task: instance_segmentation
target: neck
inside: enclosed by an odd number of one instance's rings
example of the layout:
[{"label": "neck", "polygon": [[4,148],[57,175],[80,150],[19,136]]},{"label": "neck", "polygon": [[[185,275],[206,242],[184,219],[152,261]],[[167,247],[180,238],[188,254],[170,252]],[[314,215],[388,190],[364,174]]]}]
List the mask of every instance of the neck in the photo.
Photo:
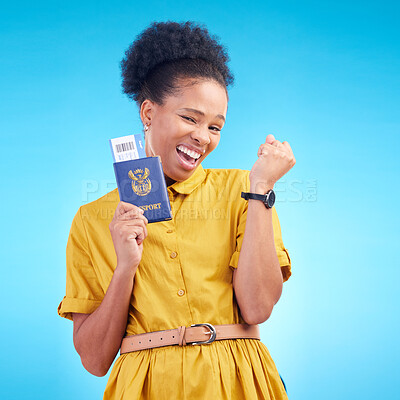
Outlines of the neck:
[{"label": "neck", "polygon": [[176,181],[170,178],[166,175],[164,174],[165,179],[167,187],[168,186],[169,186],[176,182]]}]

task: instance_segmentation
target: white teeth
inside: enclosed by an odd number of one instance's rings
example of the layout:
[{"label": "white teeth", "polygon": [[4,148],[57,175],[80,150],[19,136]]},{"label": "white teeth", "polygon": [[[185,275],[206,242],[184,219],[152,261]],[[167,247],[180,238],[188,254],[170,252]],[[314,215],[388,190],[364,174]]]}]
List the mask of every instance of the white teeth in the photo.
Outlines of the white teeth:
[{"label": "white teeth", "polygon": [[201,155],[195,151],[189,149],[181,145],[180,145],[176,147],[181,151],[187,154],[191,157],[197,160]]}]

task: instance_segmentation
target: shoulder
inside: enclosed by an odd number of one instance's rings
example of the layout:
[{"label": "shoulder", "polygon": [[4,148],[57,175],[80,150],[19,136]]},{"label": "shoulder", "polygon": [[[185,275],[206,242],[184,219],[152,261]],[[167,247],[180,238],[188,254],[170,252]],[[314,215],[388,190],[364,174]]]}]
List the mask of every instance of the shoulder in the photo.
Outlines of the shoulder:
[{"label": "shoulder", "polygon": [[85,225],[88,224],[94,225],[95,224],[107,224],[111,221],[119,201],[118,189],[116,188],[108,193],[93,201],[80,206],[75,216],[75,219],[80,219]]},{"label": "shoulder", "polygon": [[241,199],[241,191],[248,191],[250,186],[249,175],[250,171],[239,169],[205,169],[206,176],[203,183],[202,192],[207,194],[209,199],[213,199],[217,202],[223,202],[225,207],[227,206],[235,208],[243,206]]},{"label": "shoulder", "polygon": [[248,187],[250,170],[234,169],[204,169],[206,175],[205,182],[206,184],[221,185],[228,185],[232,188],[244,187],[242,186]]}]

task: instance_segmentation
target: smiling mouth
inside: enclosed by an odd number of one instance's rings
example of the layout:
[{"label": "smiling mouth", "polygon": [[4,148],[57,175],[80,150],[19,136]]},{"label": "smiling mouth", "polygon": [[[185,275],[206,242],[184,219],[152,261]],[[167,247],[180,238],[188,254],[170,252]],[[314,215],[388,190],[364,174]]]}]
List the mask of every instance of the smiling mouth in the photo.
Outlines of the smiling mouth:
[{"label": "smiling mouth", "polygon": [[177,146],[176,148],[177,154],[178,152],[179,157],[188,163],[192,165],[195,165],[197,161],[197,160],[202,156],[197,153],[193,151],[187,149],[182,146]]}]

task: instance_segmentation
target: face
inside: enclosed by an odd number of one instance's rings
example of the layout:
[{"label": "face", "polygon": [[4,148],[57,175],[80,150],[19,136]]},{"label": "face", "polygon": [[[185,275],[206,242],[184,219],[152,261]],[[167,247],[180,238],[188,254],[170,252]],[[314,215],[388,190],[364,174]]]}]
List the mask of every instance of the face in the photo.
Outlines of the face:
[{"label": "face", "polygon": [[143,101],[141,108],[141,117],[143,124],[149,124],[149,129],[146,134],[145,146],[146,156],[160,155],[166,179],[168,185],[176,181],[183,181],[189,178],[198,166],[218,145],[220,138],[220,131],[224,125],[227,111],[227,95],[225,89],[219,84],[213,81],[201,81],[197,83],[185,86],[185,82],[177,94],[169,96],[165,99],[163,105],[159,105],[148,100]]}]

